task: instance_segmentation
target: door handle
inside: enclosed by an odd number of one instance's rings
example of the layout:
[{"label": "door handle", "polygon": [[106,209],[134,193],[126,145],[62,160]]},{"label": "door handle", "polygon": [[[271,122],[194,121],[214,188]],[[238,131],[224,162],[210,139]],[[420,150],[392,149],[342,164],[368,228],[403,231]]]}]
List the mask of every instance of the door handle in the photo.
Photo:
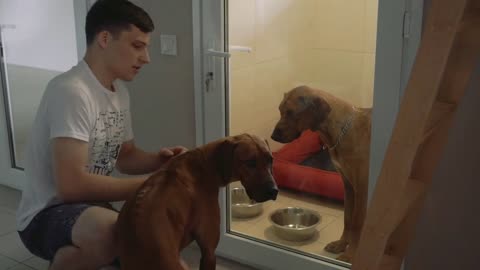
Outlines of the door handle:
[{"label": "door handle", "polygon": [[[230,58],[231,56],[231,52],[217,51],[213,49],[208,49],[206,53],[207,55],[217,57],[226,58]],[[252,52],[252,47],[242,46],[231,45],[229,48],[230,51],[234,51],[250,53]]]},{"label": "door handle", "polygon": [[226,58],[228,58],[232,55],[228,52],[221,51],[217,51],[213,49],[208,49],[206,52],[207,55],[217,57]]},{"label": "door handle", "polygon": [[234,51],[250,53],[252,52],[252,48],[250,47],[245,46],[241,46],[231,45],[229,48],[230,51]]},{"label": "door handle", "polygon": [[[209,56],[223,58],[228,58],[232,57],[230,52],[220,51],[215,50],[211,48],[206,50],[205,54]],[[205,80],[205,87],[208,93],[211,89],[212,83],[214,79],[214,74],[211,70],[206,73]],[[234,51],[245,52],[250,53],[252,50],[252,48],[244,46],[237,46],[233,45],[229,47],[229,50]],[[212,68],[212,64],[209,60],[210,63],[206,66],[210,66],[209,70],[213,69]]]}]

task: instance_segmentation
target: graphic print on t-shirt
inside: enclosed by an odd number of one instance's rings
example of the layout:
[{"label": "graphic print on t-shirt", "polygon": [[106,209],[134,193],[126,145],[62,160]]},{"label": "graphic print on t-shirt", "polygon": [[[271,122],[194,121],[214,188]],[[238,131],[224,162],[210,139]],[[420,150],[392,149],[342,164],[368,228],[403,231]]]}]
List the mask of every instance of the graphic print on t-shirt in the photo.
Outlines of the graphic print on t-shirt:
[{"label": "graphic print on t-shirt", "polygon": [[91,155],[90,153],[89,172],[91,173],[103,175],[110,175],[114,168],[124,136],[125,126],[125,119],[127,110],[121,111],[104,111],[99,114],[95,122],[95,126],[92,132],[92,142],[90,147]]}]

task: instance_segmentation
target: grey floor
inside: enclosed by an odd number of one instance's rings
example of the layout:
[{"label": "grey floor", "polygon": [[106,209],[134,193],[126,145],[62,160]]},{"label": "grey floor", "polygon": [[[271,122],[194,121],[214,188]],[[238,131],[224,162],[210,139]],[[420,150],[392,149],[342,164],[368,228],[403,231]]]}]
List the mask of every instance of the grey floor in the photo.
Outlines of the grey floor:
[{"label": "grey floor", "polygon": [[[21,242],[15,229],[15,212],[17,208],[20,197],[20,192],[16,190],[0,185],[0,270],[48,270],[48,262],[33,255],[27,250],[26,250]],[[194,245],[182,251],[182,256],[192,269],[198,269],[198,265],[200,257],[199,251]],[[231,261],[219,258],[217,260],[217,270],[251,270],[254,269]]]}]

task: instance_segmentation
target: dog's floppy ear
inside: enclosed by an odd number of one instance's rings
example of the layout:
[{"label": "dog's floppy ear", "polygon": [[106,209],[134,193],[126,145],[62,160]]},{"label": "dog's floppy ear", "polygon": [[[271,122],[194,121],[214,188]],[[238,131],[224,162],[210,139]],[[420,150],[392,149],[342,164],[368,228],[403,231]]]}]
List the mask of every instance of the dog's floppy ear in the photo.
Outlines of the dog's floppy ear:
[{"label": "dog's floppy ear", "polygon": [[238,145],[234,138],[228,137],[224,141],[220,143],[215,152],[214,156],[217,170],[221,176],[222,181],[221,185],[225,185],[229,183],[232,176],[232,172],[234,159],[234,152],[237,145]]},{"label": "dog's floppy ear", "polygon": [[323,123],[327,118],[331,110],[331,107],[327,101],[321,97],[315,96],[313,100],[313,106],[316,118],[315,122],[319,123]]},{"label": "dog's floppy ear", "polygon": [[299,111],[303,111],[312,106],[315,104],[315,99],[319,97],[317,97],[309,95],[301,95],[303,96],[298,96],[298,105],[299,105],[298,109]]},{"label": "dog's floppy ear", "polygon": [[299,110],[302,111],[307,109],[311,109],[314,113],[317,119],[316,120],[317,123],[322,123],[327,117],[331,110],[331,107],[326,100],[325,100],[321,97],[314,95],[304,95],[298,97]]},{"label": "dog's floppy ear", "polygon": [[327,115],[332,109],[328,103],[322,98],[318,96],[311,95],[308,95],[304,96],[299,96],[298,99],[299,109],[303,111],[310,108],[315,110],[320,113]]},{"label": "dog's floppy ear", "polygon": [[[329,114],[331,110],[331,106],[329,104],[326,100],[318,96],[314,98],[313,102],[315,107],[321,115],[324,115],[325,117]],[[323,118],[322,120],[324,120]]]}]

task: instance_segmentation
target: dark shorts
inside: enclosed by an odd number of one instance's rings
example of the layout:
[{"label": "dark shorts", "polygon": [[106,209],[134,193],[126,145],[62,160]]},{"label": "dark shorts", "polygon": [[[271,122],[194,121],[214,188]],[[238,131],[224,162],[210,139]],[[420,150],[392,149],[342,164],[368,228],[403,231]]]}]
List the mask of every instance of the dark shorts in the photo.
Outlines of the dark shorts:
[{"label": "dark shorts", "polygon": [[88,203],[77,203],[73,204],[62,204],[49,207],[44,209],[37,214],[23,231],[19,231],[20,238],[27,249],[33,254],[48,261],[52,261],[56,252],[62,247],[70,245],[73,245],[72,238],[72,229],[78,218],[87,208],[94,206],[104,207],[111,210],[116,211],[109,203]]}]

